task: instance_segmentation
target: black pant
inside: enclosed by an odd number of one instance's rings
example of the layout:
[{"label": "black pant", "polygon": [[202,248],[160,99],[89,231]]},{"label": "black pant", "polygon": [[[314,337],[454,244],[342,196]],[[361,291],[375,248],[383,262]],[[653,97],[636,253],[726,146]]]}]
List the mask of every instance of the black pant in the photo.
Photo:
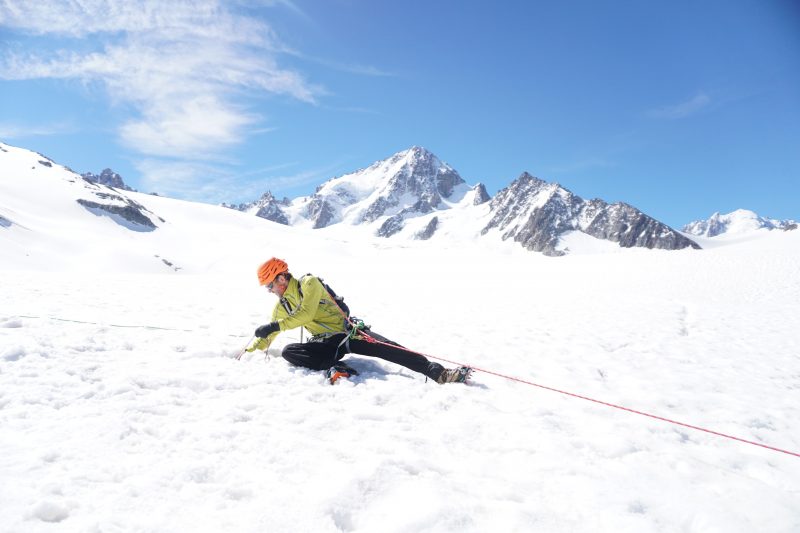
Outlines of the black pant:
[{"label": "black pant", "polygon": [[329,368],[348,353],[352,353],[379,358],[402,366],[436,380],[444,369],[442,365],[430,361],[422,355],[409,351],[401,346],[377,334],[370,332],[370,336],[391,345],[373,343],[358,339],[352,339],[343,344],[339,345],[345,337],[344,333],[334,335],[323,341],[312,341],[304,343],[295,343],[285,346],[281,356],[294,366],[300,366],[316,370],[324,370]]}]

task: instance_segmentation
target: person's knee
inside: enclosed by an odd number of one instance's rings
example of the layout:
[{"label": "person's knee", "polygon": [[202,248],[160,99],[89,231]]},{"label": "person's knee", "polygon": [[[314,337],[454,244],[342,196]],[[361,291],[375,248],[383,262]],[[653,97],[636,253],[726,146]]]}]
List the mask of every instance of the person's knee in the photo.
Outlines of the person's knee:
[{"label": "person's knee", "polygon": [[289,344],[284,347],[281,353],[282,357],[291,364],[295,366],[304,366],[301,361],[304,359],[303,354],[302,344],[298,343]]}]

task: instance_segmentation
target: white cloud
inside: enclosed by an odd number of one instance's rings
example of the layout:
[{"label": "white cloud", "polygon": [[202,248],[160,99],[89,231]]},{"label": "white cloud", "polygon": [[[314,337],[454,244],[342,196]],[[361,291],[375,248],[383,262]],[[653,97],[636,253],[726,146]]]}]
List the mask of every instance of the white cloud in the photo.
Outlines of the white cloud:
[{"label": "white cloud", "polygon": [[40,0],[33,2],[27,0],[5,0],[0,6],[0,24],[36,35],[52,34],[79,37],[101,33],[172,34],[178,39],[191,34],[230,41],[249,42],[272,38],[272,31],[262,22],[237,15],[227,7],[236,3],[213,0],[173,0],[167,1],[149,0]]},{"label": "white cloud", "polygon": [[[27,79],[55,78],[103,84],[113,102],[134,110],[134,116],[118,126],[122,142],[147,156],[210,157],[224,147],[240,142],[263,119],[239,103],[243,97],[279,93],[312,104],[321,90],[307,83],[299,73],[278,66],[276,56],[284,49],[266,22],[241,15],[234,10],[235,2],[203,0],[161,2],[141,0],[40,0],[36,2],[7,0],[0,4],[0,25],[34,35],[81,39],[81,45],[94,44],[96,49],[90,52],[60,50],[47,54],[40,51],[7,54],[0,66],[0,79]],[[262,2],[262,4],[282,3],[291,7],[291,2]]]},{"label": "white cloud", "polygon": [[147,106],[141,119],[128,121],[120,128],[120,135],[124,142],[142,152],[153,155],[190,157],[194,159],[205,159],[218,152],[222,146],[238,142],[245,127],[254,122],[255,118],[214,99],[213,95],[202,95],[170,103],[169,107],[161,108],[162,103],[157,106]]},{"label": "white cloud", "polygon": [[199,162],[167,160],[151,158],[135,161],[135,166],[143,175],[139,188],[144,192],[156,192],[167,196],[189,198],[199,201],[216,202],[216,198],[221,181],[225,181],[225,172],[218,167],[211,164]]},{"label": "white cloud", "polygon": [[711,98],[703,92],[700,92],[688,100],[672,105],[665,106],[651,110],[646,113],[648,117],[656,119],[665,119],[672,120],[685,118],[694,114],[707,107],[711,102]]}]

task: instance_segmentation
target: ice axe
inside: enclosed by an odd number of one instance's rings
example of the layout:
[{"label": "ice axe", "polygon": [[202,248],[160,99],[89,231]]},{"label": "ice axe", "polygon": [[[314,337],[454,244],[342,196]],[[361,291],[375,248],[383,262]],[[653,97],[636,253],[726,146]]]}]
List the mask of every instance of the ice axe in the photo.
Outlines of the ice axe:
[{"label": "ice axe", "polygon": [[250,339],[234,358],[237,360],[241,360],[242,357],[247,350],[247,349],[251,344],[255,336],[252,336]]}]

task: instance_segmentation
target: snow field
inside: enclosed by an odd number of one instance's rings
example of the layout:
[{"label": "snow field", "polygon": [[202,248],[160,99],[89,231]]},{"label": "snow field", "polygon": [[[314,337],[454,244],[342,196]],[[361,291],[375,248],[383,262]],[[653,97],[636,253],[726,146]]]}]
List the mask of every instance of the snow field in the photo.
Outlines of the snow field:
[{"label": "snow field", "polygon": [[[636,531],[795,531],[800,525],[800,459],[478,372],[473,386],[438,386],[401,367],[352,354],[349,359],[362,375],[331,388],[320,373],[293,368],[272,353],[232,360],[257,325],[267,321],[274,298],[254,285],[255,258],[231,257],[216,267],[235,272],[156,275],[4,271],[0,304],[0,522],[6,531]],[[277,251],[297,273],[313,272],[324,277],[375,330],[412,348],[526,380],[791,450],[800,451],[800,365],[798,239],[786,235],[702,252],[625,251],[617,254],[547,258],[506,247],[492,251],[428,246],[377,249],[354,242],[345,248],[334,242],[311,249],[297,245]],[[281,345],[298,338],[295,331],[278,338]]]},{"label": "snow field", "polygon": [[[0,232],[0,529],[4,532],[377,531],[793,532],[800,529],[800,459],[476,371],[474,386],[438,386],[396,365],[353,355],[349,359],[362,375],[331,388],[320,373],[289,367],[279,356],[281,346],[298,338],[297,332],[283,333],[269,354],[232,359],[269,315],[275,299],[254,283],[256,266],[272,255],[286,259],[297,276],[311,272],[325,279],[374,330],[421,352],[797,452],[800,448],[800,335],[797,320],[800,297],[800,231],[700,241],[707,250],[672,252],[612,249],[574,238],[572,256],[551,259],[493,239],[416,242],[374,239],[366,228],[310,230],[284,227],[226,209],[134,193],[128,195],[165,220],[154,232],[133,232],[107,217],[95,217],[73,201],[87,191],[62,168],[41,166],[27,152],[0,184],[4,222]],[[461,225],[481,226],[452,209],[441,216],[443,235]]]}]

